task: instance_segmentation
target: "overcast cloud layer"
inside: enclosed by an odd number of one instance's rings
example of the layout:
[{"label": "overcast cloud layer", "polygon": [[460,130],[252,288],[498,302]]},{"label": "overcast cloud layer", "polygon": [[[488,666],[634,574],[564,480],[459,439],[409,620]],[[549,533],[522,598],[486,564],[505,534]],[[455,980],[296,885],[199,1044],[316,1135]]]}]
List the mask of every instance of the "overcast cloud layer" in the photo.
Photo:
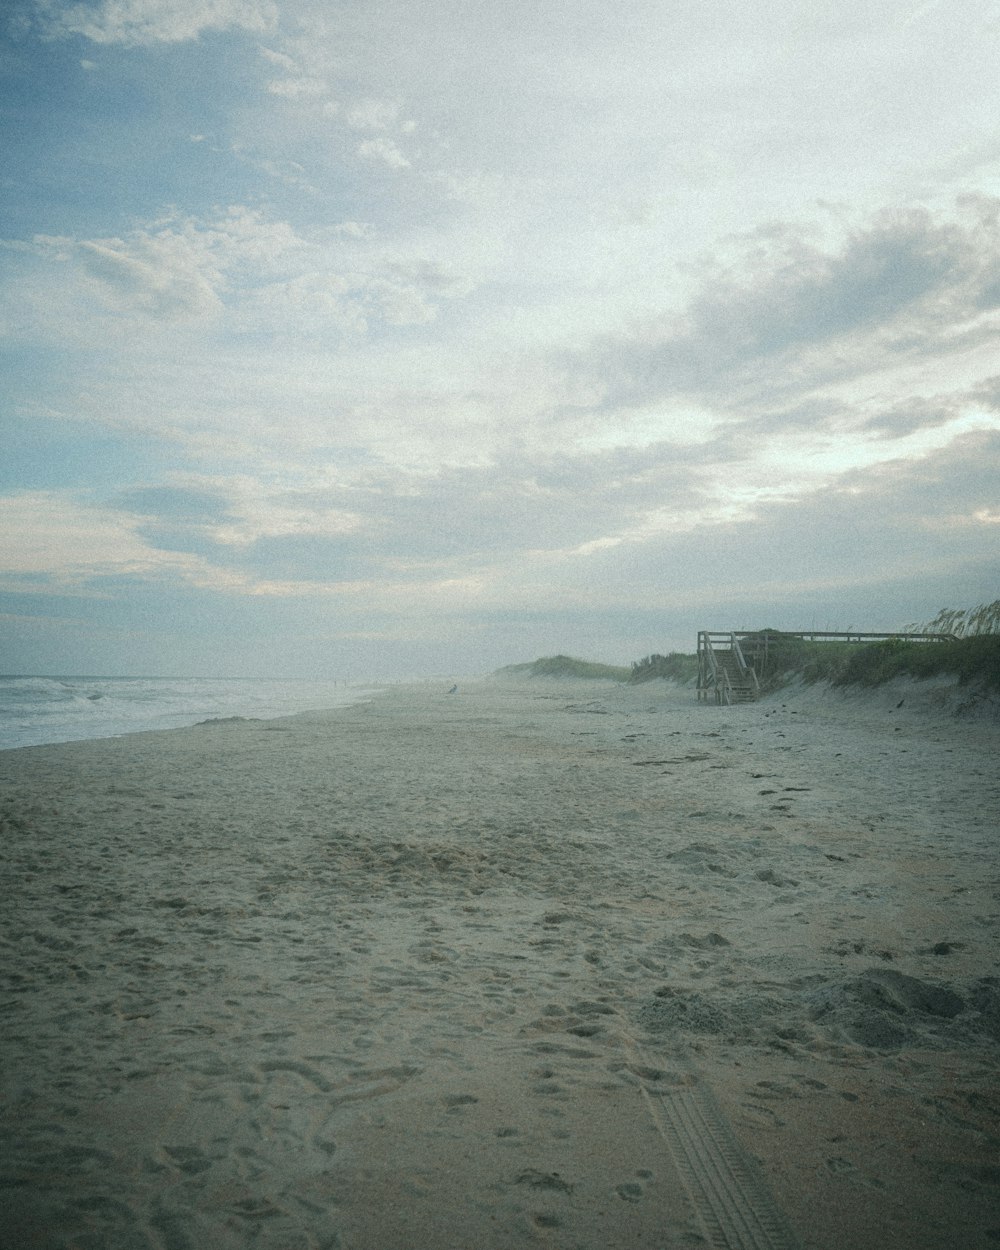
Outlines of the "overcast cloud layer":
[{"label": "overcast cloud layer", "polygon": [[0,240],[0,330],[6,375],[0,467],[0,672],[382,677],[479,671],[559,650],[624,663],[654,651],[693,650],[699,627],[892,628],[1000,596],[1000,3],[881,0],[859,7],[814,0],[705,0],[704,4],[430,0],[14,0],[0,44],[5,155]]}]

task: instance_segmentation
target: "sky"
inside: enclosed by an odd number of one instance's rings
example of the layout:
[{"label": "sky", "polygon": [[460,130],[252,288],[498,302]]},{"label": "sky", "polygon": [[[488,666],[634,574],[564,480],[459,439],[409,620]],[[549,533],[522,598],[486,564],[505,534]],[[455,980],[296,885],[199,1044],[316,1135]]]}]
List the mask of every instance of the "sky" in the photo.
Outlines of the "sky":
[{"label": "sky", "polygon": [[558,652],[615,663],[694,647],[698,629],[895,629],[1000,597],[1000,0],[699,0],[503,0],[9,0],[0,19],[0,352],[0,673],[380,678],[476,673]]}]

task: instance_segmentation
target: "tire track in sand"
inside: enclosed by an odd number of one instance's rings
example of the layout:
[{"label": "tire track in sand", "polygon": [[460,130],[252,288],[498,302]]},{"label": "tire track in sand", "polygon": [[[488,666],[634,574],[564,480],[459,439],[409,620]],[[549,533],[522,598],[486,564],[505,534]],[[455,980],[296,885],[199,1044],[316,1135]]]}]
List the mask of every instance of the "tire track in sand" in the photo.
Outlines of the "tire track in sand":
[{"label": "tire track in sand", "polygon": [[693,1073],[690,1082],[667,1090],[652,1089],[646,1081],[639,1082],[644,1103],[680,1174],[711,1246],[718,1250],[799,1250],[797,1240],[754,1165],[743,1150],[707,1087]]}]

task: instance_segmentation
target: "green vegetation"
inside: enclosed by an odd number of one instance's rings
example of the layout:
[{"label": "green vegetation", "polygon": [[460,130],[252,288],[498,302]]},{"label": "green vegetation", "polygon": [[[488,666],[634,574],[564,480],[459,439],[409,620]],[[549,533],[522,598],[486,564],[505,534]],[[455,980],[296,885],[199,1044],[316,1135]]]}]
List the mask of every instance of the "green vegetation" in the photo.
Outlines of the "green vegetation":
[{"label": "green vegetation", "polygon": [[960,684],[966,685],[974,682],[990,690],[1000,691],[1000,634],[982,634],[925,643],[896,639],[855,648],[829,676],[831,683],[838,686],[853,685],[877,686],[901,675],[924,679],[941,674],[956,675]]},{"label": "green vegetation", "polygon": [[[1000,600],[966,610],[944,609],[929,623],[907,626],[905,632],[952,634],[952,638],[925,642],[898,637],[872,643],[853,643],[837,641],[808,641],[768,629],[742,641],[744,652],[755,666],[764,688],[775,688],[796,676],[809,683],[824,681],[839,687],[851,685],[877,686],[903,675],[923,680],[938,675],[953,675],[964,685],[975,683],[991,691],[1000,691]],[[758,642],[766,631],[767,637],[766,664]]]},{"label": "green vegetation", "polygon": [[508,666],[499,670],[499,675],[535,677],[575,678],[623,681],[628,681],[631,669],[586,661],[563,655],[543,658],[527,663]]},{"label": "green vegetation", "polygon": [[698,655],[672,652],[667,655],[654,654],[639,661],[633,662],[629,682],[636,684],[656,679],[664,679],[683,684],[696,681],[698,672]]}]

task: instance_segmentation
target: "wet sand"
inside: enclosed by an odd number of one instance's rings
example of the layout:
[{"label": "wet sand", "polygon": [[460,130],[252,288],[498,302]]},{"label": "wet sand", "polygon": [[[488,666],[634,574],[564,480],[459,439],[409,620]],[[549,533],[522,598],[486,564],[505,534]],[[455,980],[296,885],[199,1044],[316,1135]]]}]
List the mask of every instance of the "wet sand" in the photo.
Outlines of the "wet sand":
[{"label": "wet sand", "polygon": [[27,1249],[500,1250],[517,1246],[849,1250],[986,1250],[1000,1245],[1000,1025],[997,722],[945,683],[899,684],[871,695],[800,689],[734,709],[697,704],[690,689],[500,680],[391,688],[366,704],[277,721],[228,721],[185,730],[0,753],[0,845],[3,857],[3,1122],[0,1244]]}]

